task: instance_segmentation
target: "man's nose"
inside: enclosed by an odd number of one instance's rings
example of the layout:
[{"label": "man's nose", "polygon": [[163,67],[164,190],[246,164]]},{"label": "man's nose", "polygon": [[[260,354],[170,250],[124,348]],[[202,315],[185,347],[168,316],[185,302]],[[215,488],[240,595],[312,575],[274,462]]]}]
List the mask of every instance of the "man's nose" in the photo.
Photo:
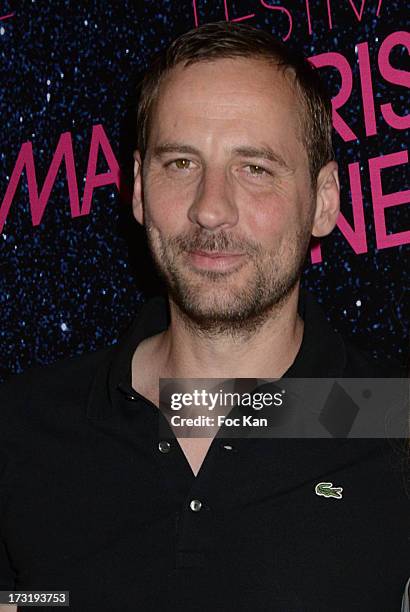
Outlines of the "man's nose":
[{"label": "man's nose", "polygon": [[208,168],[205,172],[195,194],[195,199],[188,212],[188,216],[191,222],[209,230],[213,230],[225,227],[230,227],[236,224],[238,220],[238,210],[235,202],[233,185],[226,174],[225,168],[213,169]]}]

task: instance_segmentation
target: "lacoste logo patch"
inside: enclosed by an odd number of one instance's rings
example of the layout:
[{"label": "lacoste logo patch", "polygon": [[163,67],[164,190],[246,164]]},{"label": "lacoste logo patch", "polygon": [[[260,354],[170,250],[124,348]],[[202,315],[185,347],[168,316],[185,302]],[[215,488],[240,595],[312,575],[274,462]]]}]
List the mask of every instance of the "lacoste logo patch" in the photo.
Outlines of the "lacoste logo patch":
[{"label": "lacoste logo patch", "polygon": [[334,487],[332,482],[319,482],[315,487],[315,493],[319,496],[328,497],[332,497],[336,499],[341,499],[342,497],[343,487]]}]

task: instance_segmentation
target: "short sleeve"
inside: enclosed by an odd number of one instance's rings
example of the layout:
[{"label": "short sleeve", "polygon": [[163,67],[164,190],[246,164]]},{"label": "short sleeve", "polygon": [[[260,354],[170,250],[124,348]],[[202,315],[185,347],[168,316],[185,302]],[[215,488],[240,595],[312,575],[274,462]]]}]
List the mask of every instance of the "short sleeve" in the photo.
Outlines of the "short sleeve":
[{"label": "short sleeve", "polygon": [[14,584],[15,580],[14,573],[11,567],[5,544],[0,538],[0,590],[10,590],[14,589]]},{"label": "short sleeve", "polygon": [[405,590],[403,595],[401,612],[410,612],[409,596],[410,592],[410,577],[406,584]]},{"label": "short sleeve", "polygon": [[[8,383],[3,383],[0,387],[0,590],[10,590],[14,589],[15,579],[15,573],[12,568],[10,557],[8,553],[4,530],[3,518],[4,506],[4,502],[7,497],[7,490],[6,483],[8,471],[9,457],[8,450],[9,446],[15,444],[10,436],[8,425],[10,422],[9,413],[14,407],[12,400],[13,395],[12,390],[10,391]],[[17,397],[16,390],[13,397]]]}]

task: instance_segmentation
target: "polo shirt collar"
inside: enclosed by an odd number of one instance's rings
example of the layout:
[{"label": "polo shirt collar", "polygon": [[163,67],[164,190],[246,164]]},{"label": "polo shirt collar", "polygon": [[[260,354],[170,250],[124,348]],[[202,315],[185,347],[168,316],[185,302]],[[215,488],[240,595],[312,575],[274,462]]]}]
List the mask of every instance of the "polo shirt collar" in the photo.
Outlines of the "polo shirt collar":
[{"label": "polo shirt collar", "polygon": [[[139,396],[131,387],[131,361],[137,345],[146,338],[166,330],[170,322],[168,300],[164,297],[158,296],[143,304],[130,328],[117,345],[113,346],[107,358],[97,371],[93,379],[87,402],[87,417],[92,418],[104,418],[112,414],[121,394]],[[340,335],[333,331],[322,310],[310,293],[301,289],[298,307],[299,314],[304,320],[304,333],[300,349],[293,363],[284,375],[285,378],[334,378],[341,377],[345,368],[346,358],[344,343]]]},{"label": "polo shirt collar", "polygon": [[304,322],[304,332],[300,349],[293,363],[283,377],[302,378],[335,378],[342,377],[346,367],[346,353],[344,341],[340,335],[332,329],[321,307],[310,292],[301,289],[299,298],[298,311]]},{"label": "polo shirt collar", "polygon": [[133,322],[119,342],[111,350],[107,358],[95,374],[87,400],[87,417],[92,418],[104,418],[111,415],[118,400],[119,390],[132,392],[131,383],[132,383],[131,368],[132,357],[138,344],[146,338],[166,330],[169,324],[169,313],[167,300],[161,296],[157,296],[142,304]]}]

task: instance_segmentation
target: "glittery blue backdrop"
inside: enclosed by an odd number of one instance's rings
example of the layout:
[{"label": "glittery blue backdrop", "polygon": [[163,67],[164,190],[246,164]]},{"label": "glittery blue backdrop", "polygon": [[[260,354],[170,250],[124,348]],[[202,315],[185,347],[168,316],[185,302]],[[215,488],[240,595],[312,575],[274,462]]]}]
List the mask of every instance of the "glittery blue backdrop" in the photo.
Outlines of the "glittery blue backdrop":
[{"label": "glittery blue backdrop", "polygon": [[[194,3],[188,0],[76,2],[28,0],[0,3],[0,50],[1,82],[0,203],[3,198],[23,142],[32,142],[38,184],[41,189],[61,133],[69,131],[72,135],[80,200],[84,185],[93,124],[102,124],[126,178],[129,174],[132,145],[133,92],[140,75],[153,53],[166,46],[175,36],[194,27]],[[359,345],[380,356],[393,356],[404,362],[407,358],[409,322],[408,245],[376,250],[367,159],[407,148],[408,133],[390,128],[379,114],[380,103],[391,102],[396,113],[405,116],[407,91],[384,81],[377,70],[377,54],[381,41],[390,33],[404,28],[406,2],[365,2],[360,23],[349,0],[301,0],[277,2],[257,0],[197,0],[195,6],[199,23],[226,19],[233,19],[253,14],[246,22],[284,37],[290,24],[285,12],[272,7],[286,7],[294,20],[288,44],[301,48],[308,57],[331,50],[344,54],[353,70],[353,92],[340,114],[361,138],[346,144],[337,134],[334,147],[341,166],[343,193],[343,213],[352,224],[347,163],[360,162],[369,252],[357,256],[338,229],[322,243],[323,263],[308,266],[303,281],[320,298],[333,325]],[[24,172],[0,236],[1,271],[0,286],[0,380],[35,363],[44,364],[114,343],[130,322],[138,302],[150,293],[150,280],[141,232],[131,220],[129,208],[114,185],[96,188],[89,216],[71,218],[65,170],[61,167],[39,226],[32,225],[26,176]],[[376,103],[378,134],[366,138],[363,126],[363,113],[358,76],[356,44],[368,41]],[[387,193],[403,190],[408,186],[408,163],[383,171],[383,190]],[[402,205],[386,210],[386,221],[390,234],[410,229],[410,206]],[[399,68],[408,69],[408,54],[404,46],[395,48],[390,61]],[[341,76],[332,68],[321,69],[333,94],[338,91]],[[107,172],[107,162],[100,156],[98,172]],[[307,7],[310,11],[312,34],[308,30]],[[351,0],[360,13],[361,0]],[[332,26],[330,30],[327,6],[331,9]]]}]

